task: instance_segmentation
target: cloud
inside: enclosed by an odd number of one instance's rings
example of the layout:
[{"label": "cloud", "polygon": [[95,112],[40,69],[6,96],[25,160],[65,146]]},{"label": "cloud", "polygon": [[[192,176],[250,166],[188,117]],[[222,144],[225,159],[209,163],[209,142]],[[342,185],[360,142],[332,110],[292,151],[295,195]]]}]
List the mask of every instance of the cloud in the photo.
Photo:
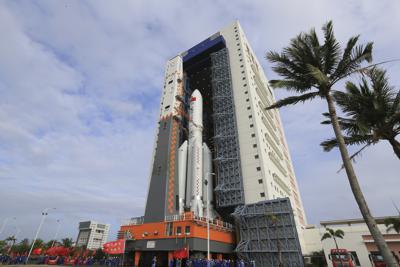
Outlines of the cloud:
[{"label": "cloud", "polygon": [[[0,219],[17,216],[17,222],[10,223],[3,235],[12,234],[12,224],[19,224],[23,231],[20,236],[32,237],[39,221],[41,208],[53,206],[58,208],[49,215],[41,236],[46,239],[52,238],[56,227],[55,220],[60,217],[63,222],[63,236],[76,237],[78,220],[93,219],[112,224],[111,240],[115,237],[121,219],[140,216],[143,212],[161,89],[166,61],[178,53],[186,50],[236,19],[240,21],[269,78],[277,78],[264,58],[265,51],[282,49],[295,35],[312,27],[319,29],[328,19],[333,19],[338,38],[344,43],[350,36],[360,33],[362,42],[374,40],[376,61],[400,57],[396,53],[399,40],[396,27],[400,24],[399,17],[400,5],[397,1],[329,2],[301,1],[254,1],[250,2],[202,1],[187,2],[177,1],[121,1],[117,3],[105,1],[6,1],[0,3],[0,31],[5,32],[0,43]],[[282,110],[281,115],[309,221],[316,224],[319,220],[359,216],[344,174],[335,173],[340,164],[338,152],[324,153],[319,146],[320,142],[334,134],[329,127],[320,125],[321,113],[326,110],[325,103],[321,101]],[[387,144],[380,144],[368,150],[355,166],[372,209],[377,215],[394,214],[390,199],[400,202],[395,190],[399,171],[398,162]],[[387,64],[392,84],[399,85],[399,63]],[[286,92],[277,92],[278,97],[285,96]]]}]

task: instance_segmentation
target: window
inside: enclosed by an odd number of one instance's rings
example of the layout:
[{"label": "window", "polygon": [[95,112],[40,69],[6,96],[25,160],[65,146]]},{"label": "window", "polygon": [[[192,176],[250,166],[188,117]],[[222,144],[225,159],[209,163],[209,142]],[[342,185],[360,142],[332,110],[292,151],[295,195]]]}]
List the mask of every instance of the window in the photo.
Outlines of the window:
[{"label": "window", "polygon": [[167,105],[165,108],[165,110],[169,109],[170,105]]},{"label": "window", "polygon": [[238,46],[241,44],[237,43],[237,47]]},{"label": "window", "polygon": [[242,69],[244,65],[240,65],[240,66]]},{"label": "window", "polygon": [[242,49],[238,48],[237,51],[240,51]]},{"label": "window", "polygon": [[257,167],[256,169],[257,171],[261,171],[261,167]]},{"label": "window", "polygon": [[167,83],[170,84],[174,81],[172,80],[171,80]]},{"label": "window", "polygon": [[242,56],[242,54],[240,53],[237,55]]},{"label": "window", "polygon": [[257,155],[254,156],[256,160],[257,159],[259,158],[259,157],[258,153]]},{"label": "window", "polygon": [[243,87],[246,87],[247,85],[248,84],[244,84]]},{"label": "window", "polygon": [[179,235],[181,235],[182,231],[182,230],[181,226],[177,226],[176,230],[176,234]]},{"label": "window", "polygon": [[190,226],[185,226],[185,233],[186,235],[190,234]]},{"label": "window", "polygon": [[172,222],[168,222],[166,225],[166,234],[167,236],[171,236],[173,233],[173,224]]},{"label": "window", "polygon": [[246,94],[249,92],[247,91],[243,92]]},{"label": "window", "polygon": [[250,110],[250,107],[247,107],[247,110]]},{"label": "window", "polygon": [[255,136],[254,132],[252,135],[251,133],[251,137],[255,137]]},{"label": "window", "polygon": [[243,74],[246,72],[244,71],[240,72]]},{"label": "window", "polygon": [[245,80],[245,77],[242,77],[242,80]]},{"label": "window", "polygon": [[261,192],[260,195],[261,197],[265,197],[265,193],[263,192]]},{"label": "window", "polygon": [[361,266],[359,260],[359,259],[356,252],[354,251],[350,251],[350,252],[352,255],[355,261],[356,265],[357,266]]},{"label": "window", "polygon": [[263,180],[262,179],[258,179],[258,183],[261,184],[263,183]]},{"label": "window", "polygon": [[249,102],[249,98],[248,99],[247,97],[246,102]]},{"label": "window", "polygon": [[257,146],[257,144],[253,144],[253,148],[256,148]]},{"label": "window", "polygon": [[236,38],[237,42],[239,39],[240,38]]},{"label": "window", "polygon": [[242,59],[238,60],[241,62],[244,60]]},{"label": "window", "polygon": [[255,125],[252,124],[250,124],[250,128],[251,128]]}]

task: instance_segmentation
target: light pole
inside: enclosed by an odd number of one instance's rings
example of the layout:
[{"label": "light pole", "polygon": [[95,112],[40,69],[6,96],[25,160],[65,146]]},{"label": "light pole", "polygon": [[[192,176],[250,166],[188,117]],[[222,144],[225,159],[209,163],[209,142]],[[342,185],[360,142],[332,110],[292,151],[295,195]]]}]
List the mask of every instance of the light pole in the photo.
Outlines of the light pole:
[{"label": "light pole", "polygon": [[58,225],[57,228],[53,241],[51,247],[53,247],[56,241],[56,239],[58,235],[60,229],[61,223],[60,225],[60,220],[57,220]]},{"label": "light pole", "polygon": [[[5,218],[1,227],[0,231],[0,235],[1,235],[5,228],[5,227],[7,224],[10,218],[8,217],[6,218]],[[14,220],[17,218],[13,217]]]},{"label": "light pole", "polygon": [[[27,264],[32,251],[35,243],[36,241],[42,226],[44,222],[50,208],[45,208],[42,212],[42,217],[38,228],[34,239],[32,243],[31,247],[25,262]],[[51,209],[55,209],[57,208],[53,208]]]},{"label": "light pole", "polygon": [[[210,215],[209,217],[210,213],[209,207],[210,203],[209,199],[208,180],[209,175],[215,175],[215,173],[213,173],[207,172],[205,177],[204,181],[206,188],[206,197],[207,201],[206,203],[207,215],[206,220],[207,218],[207,261],[207,266],[210,266]],[[212,186],[211,184],[210,186]]]}]

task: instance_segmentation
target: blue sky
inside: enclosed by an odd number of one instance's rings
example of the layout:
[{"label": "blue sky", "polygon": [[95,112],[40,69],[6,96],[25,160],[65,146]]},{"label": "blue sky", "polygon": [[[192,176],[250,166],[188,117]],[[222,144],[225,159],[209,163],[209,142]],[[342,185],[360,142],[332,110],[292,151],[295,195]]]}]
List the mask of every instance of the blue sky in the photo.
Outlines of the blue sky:
[{"label": "blue sky", "polygon": [[[280,51],[296,34],[314,27],[319,30],[324,22],[333,19],[337,38],[344,43],[352,35],[361,34],[361,42],[374,41],[374,58],[376,62],[400,57],[399,48],[400,1],[311,1],[0,1],[0,30],[3,34],[0,43],[0,222],[7,217],[17,217],[8,223],[0,239],[14,233],[16,226],[22,229],[20,236],[32,237],[40,219],[40,211],[46,207],[57,207],[48,217],[40,237],[49,240],[56,232],[56,220],[61,218],[63,231],[60,237],[76,237],[78,221],[90,219],[113,224],[110,239],[114,239],[121,220],[143,214],[153,143],[165,63],[169,58],[189,48],[235,20],[239,20],[269,79],[276,78],[264,56],[268,50]],[[322,220],[359,217],[359,213],[349,188],[344,172],[336,173],[341,163],[337,151],[325,154],[319,146],[320,141],[333,135],[331,128],[319,124],[326,109],[323,101],[282,109],[281,114],[309,223],[315,224]],[[388,144],[382,143],[371,148],[356,161],[356,170],[373,213],[378,216],[394,214],[392,200],[400,205],[399,183],[400,165]],[[386,64],[393,85],[400,87],[400,62]],[[277,97],[285,96],[285,92],[277,91]]]}]

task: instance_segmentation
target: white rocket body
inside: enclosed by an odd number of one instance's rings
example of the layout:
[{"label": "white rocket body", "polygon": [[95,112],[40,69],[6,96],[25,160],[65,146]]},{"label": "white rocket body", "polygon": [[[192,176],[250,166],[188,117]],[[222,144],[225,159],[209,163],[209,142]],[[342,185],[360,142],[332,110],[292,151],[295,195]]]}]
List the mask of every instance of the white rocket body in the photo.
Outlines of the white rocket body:
[{"label": "white rocket body", "polygon": [[189,140],[188,155],[190,156],[188,160],[188,174],[187,178],[191,180],[191,203],[190,208],[193,213],[198,216],[203,217],[203,200],[202,202],[203,194],[203,162],[202,135],[203,127],[202,123],[203,107],[203,101],[202,96],[198,90],[194,90],[192,94],[190,100],[190,110],[189,114],[190,118],[189,125]]},{"label": "white rocket body", "polygon": [[[213,196],[212,167],[212,153],[202,139],[203,123],[203,101],[201,93],[197,90],[194,90],[190,99],[190,109],[189,114],[190,118],[189,123],[189,138],[180,146],[178,155],[179,189],[179,213],[184,214],[184,207],[190,207],[190,209],[196,216],[203,217],[206,202],[209,206],[210,214],[206,214],[213,219],[214,215],[214,209],[211,204]],[[205,179],[209,180],[207,186],[205,186]]]}]

